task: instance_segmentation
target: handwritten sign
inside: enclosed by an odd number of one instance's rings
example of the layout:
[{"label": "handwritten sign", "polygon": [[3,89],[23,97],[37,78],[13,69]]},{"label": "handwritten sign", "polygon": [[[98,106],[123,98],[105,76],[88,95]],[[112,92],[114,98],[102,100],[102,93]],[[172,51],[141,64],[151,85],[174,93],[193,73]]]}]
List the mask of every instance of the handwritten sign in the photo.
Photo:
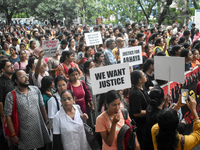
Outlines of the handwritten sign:
[{"label": "handwritten sign", "polygon": [[91,46],[100,44],[104,43],[102,41],[102,39],[100,31],[99,32],[85,33],[86,44],[87,46]]},{"label": "handwritten sign", "polygon": [[42,41],[42,49],[45,53],[44,57],[49,57],[56,56],[57,49],[59,44],[59,40],[46,40]]},{"label": "handwritten sign", "polygon": [[137,46],[135,47],[131,47],[120,49],[120,59],[121,63],[129,63],[129,67],[130,66],[138,65],[143,63],[142,52],[141,46]]},{"label": "handwritten sign", "polygon": [[101,67],[90,69],[90,74],[92,86],[93,95],[99,94],[107,92],[111,90],[117,90],[129,88],[131,87],[130,74],[128,62],[123,64],[110,65],[103,67]]}]

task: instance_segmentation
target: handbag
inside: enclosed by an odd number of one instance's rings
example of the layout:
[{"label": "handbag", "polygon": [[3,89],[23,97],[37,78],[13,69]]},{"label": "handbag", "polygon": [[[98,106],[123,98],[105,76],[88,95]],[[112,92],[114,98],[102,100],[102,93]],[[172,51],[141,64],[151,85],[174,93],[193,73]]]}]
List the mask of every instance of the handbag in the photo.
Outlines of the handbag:
[{"label": "handbag", "polygon": [[[94,139],[94,134],[93,130],[90,126],[86,124],[84,120],[82,118],[84,127],[86,135],[86,136],[88,143],[91,143]],[[77,109],[78,109],[80,114],[84,114],[83,113],[81,110],[79,105],[75,105]]]},{"label": "handbag", "polygon": [[[18,113],[17,106],[16,95],[15,91],[11,91],[11,92],[13,96],[13,102],[12,115],[11,116],[14,127],[15,133],[18,137],[19,131],[19,126]],[[11,135],[7,125],[7,123],[5,119],[4,126],[4,130],[6,134],[10,139],[11,137]]]}]

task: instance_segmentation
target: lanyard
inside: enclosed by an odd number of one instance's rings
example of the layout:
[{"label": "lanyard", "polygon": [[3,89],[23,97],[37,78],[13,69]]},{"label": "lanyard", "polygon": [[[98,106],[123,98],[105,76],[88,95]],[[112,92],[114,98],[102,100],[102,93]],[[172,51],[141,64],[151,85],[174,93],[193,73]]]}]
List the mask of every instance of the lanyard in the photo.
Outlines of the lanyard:
[{"label": "lanyard", "polygon": [[112,124],[112,120],[109,116],[106,110],[106,113],[108,116]]}]

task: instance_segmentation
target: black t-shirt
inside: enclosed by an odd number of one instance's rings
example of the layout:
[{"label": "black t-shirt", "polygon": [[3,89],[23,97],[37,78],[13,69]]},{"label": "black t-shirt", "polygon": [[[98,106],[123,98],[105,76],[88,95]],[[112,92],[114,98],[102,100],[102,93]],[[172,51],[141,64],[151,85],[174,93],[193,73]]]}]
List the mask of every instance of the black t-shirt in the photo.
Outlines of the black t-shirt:
[{"label": "black t-shirt", "polygon": [[148,106],[149,100],[150,99],[148,95],[146,90],[145,89],[143,90],[136,88],[138,87],[133,87],[130,92],[129,97],[129,112],[130,118],[135,120],[137,125],[140,124],[144,124],[146,122],[146,118],[145,116],[143,117],[134,117],[134,114],[138,114],[141,113],[141,110],[146,110],[147,106]]},{"label": "black t-shirt", "polygon": [[145,87],[146,87],[148,91],[150,86],[154,86],[152,81],[154,80],[154,73],[153,76],[151,76],[145,73],[145,74],[147,78],[147,82],[145,83]]},{"label": "black t-shirt", "polygon": [[7,94],[8,93],[13,90],[14,90],[14,85],[11,79],[3,75],[0,77],[0,102],[2,102],[4,106],[5,99]]},{"label": "black t-shirt", "polygon": [[152,126],[158,122],[158,115],[162,110],[158,108],[154,107],[150,105],[148,105],[146,112],[146,130],[145,145],[146,149],[150,150],[154,150],[153,144],[152,141],[151,130]]}]

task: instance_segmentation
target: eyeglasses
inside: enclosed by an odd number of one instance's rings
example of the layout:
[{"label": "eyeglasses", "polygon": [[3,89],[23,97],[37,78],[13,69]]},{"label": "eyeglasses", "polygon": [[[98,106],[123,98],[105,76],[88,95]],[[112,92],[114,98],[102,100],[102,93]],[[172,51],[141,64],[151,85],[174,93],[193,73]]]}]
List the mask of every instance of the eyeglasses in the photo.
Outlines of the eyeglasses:
[{"label": "eyeglasses", "polygon": [[29,74],[24,75],[20,76],[20,78],[21,78],[29,77]]},{"label": "eyeglasses", "polygon": [[63,98],[60,100],[64,101],[68,100],[69,101],[73,99],[72,97],[66,97],[68,98]]}]

